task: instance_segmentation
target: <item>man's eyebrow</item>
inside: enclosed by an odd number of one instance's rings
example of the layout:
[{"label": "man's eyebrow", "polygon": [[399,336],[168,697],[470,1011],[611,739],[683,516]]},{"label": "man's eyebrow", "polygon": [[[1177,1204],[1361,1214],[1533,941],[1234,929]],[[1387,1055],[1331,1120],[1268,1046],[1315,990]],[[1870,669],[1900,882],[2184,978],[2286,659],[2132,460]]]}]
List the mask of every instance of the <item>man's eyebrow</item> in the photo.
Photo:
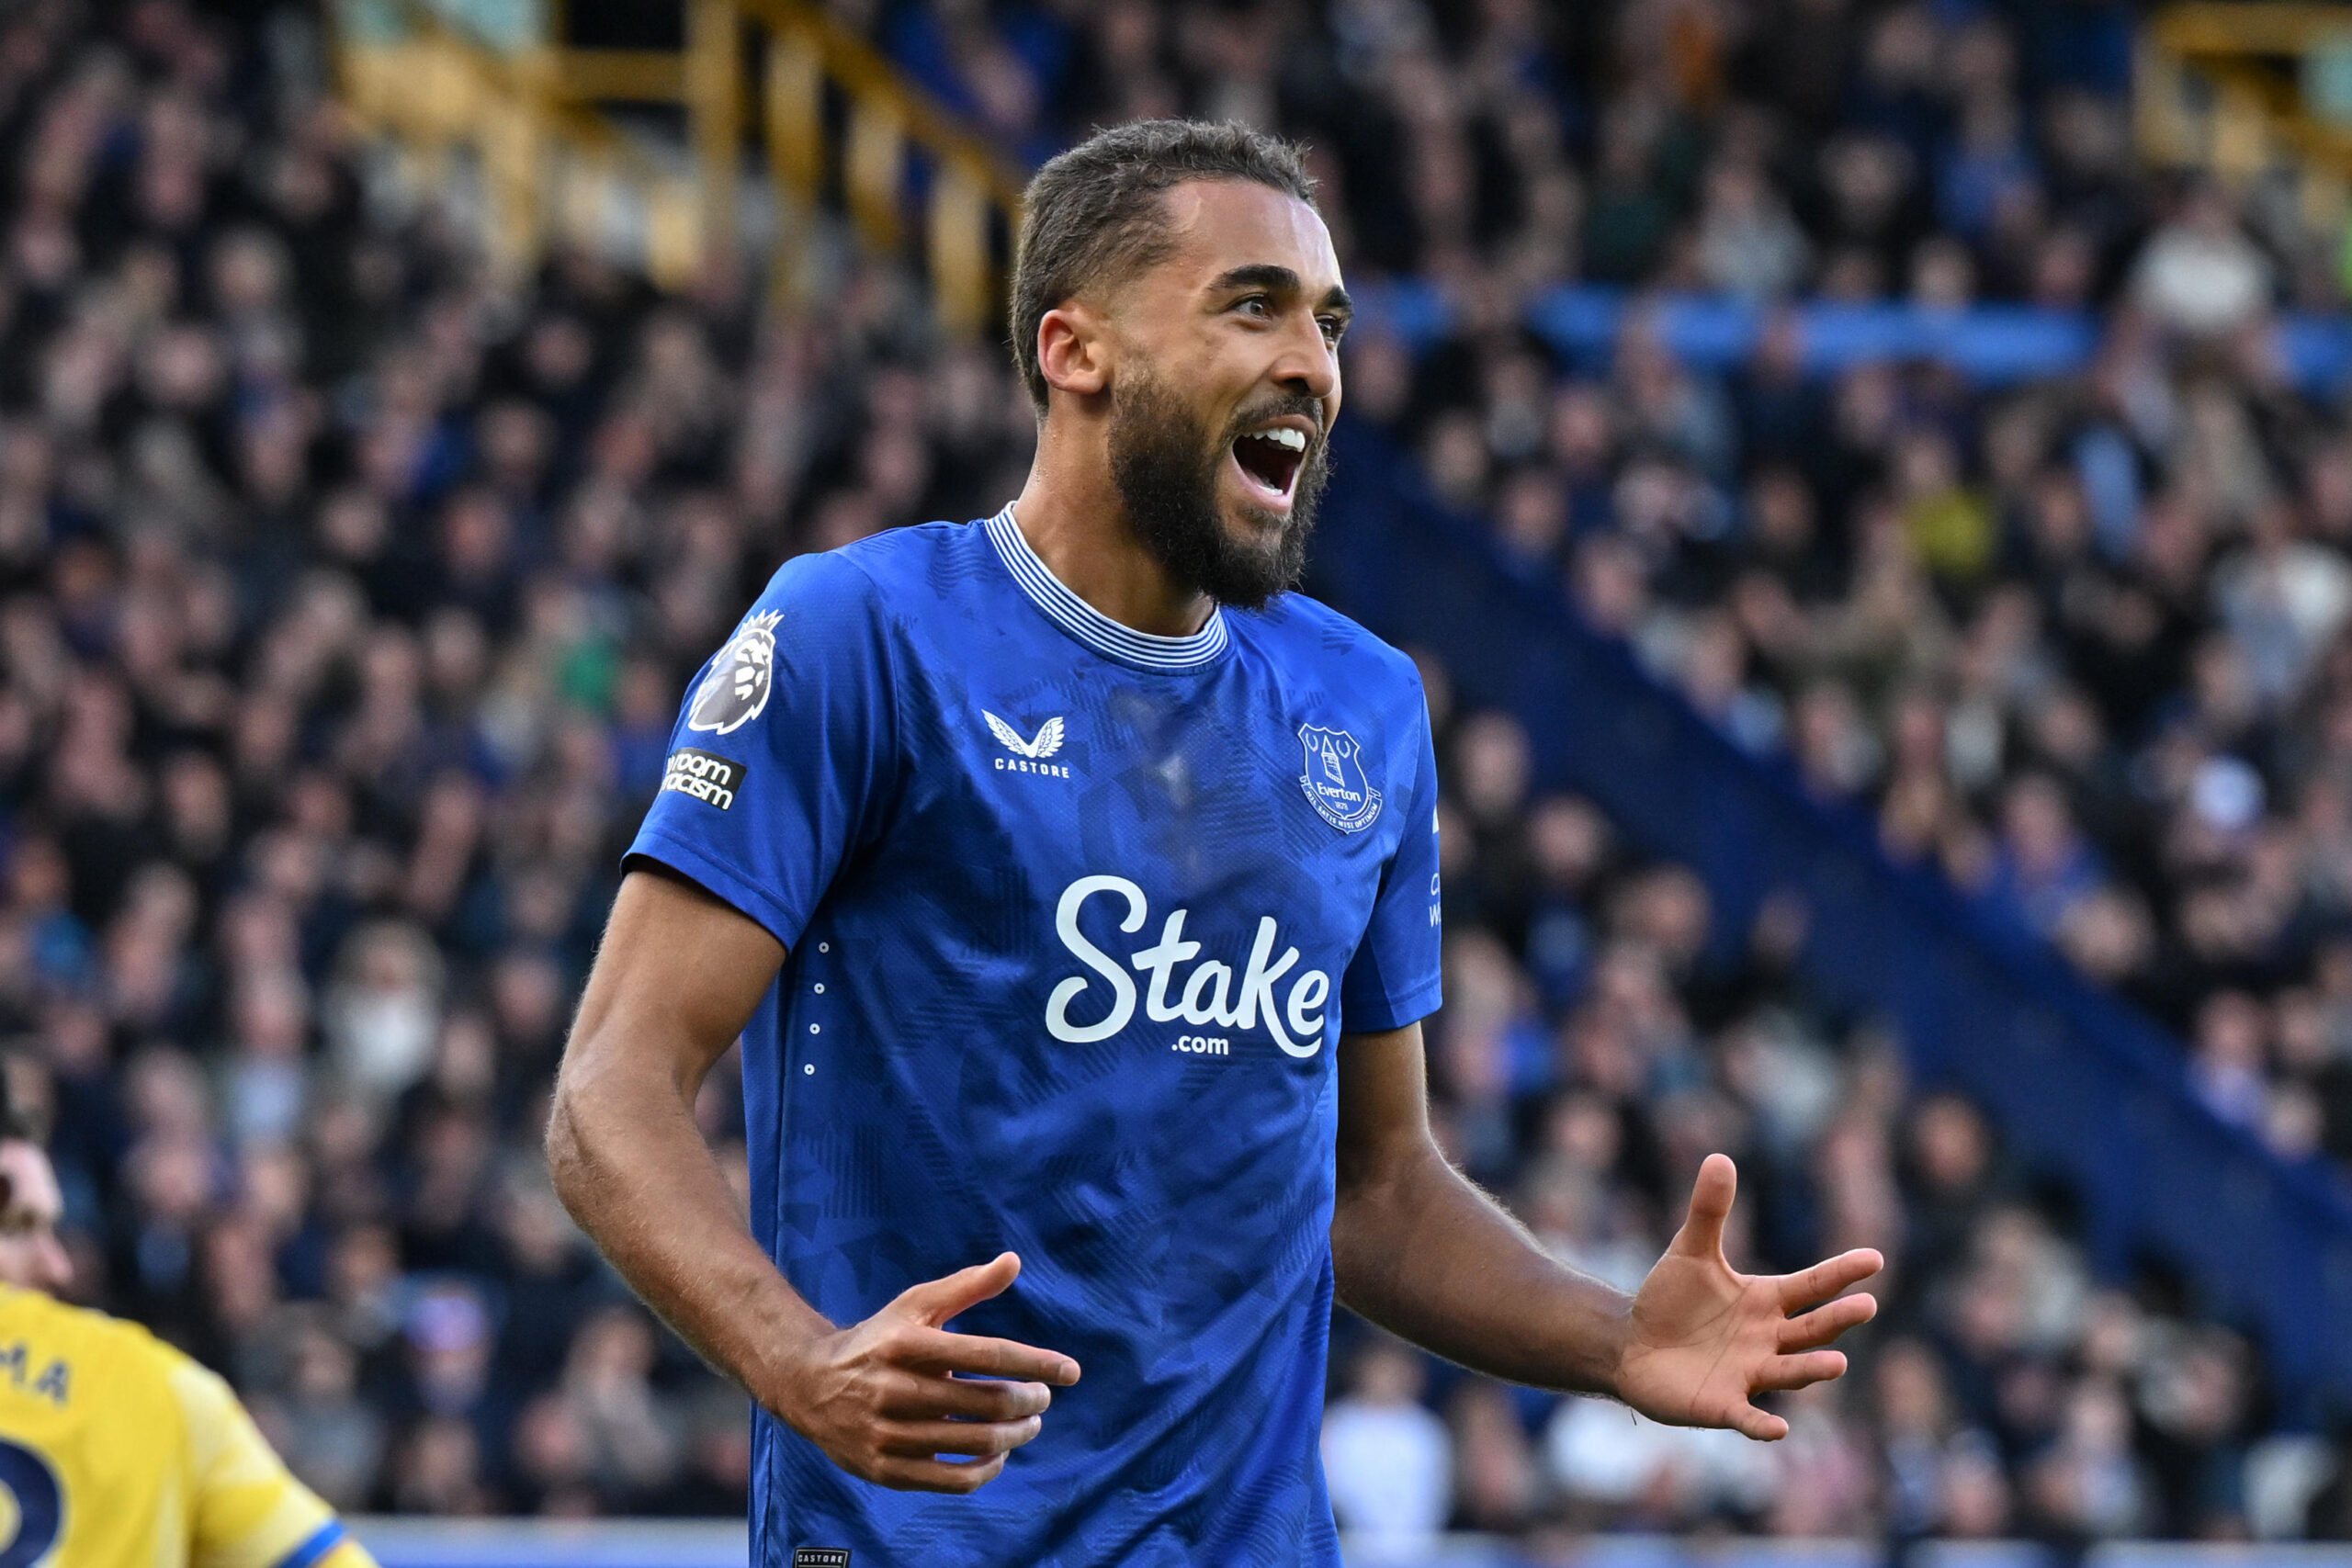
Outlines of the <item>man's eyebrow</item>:
[{"label": "man's eyebrow", "polygon": [[[1297,273],[1286,266],[1270,263],[1247,265],[1229,269],[1213,281],[1211,288],[1217,292],[1248,288],[1261,288],[1274,292],[1295,294],[1303,291],[1305,285]],[[1324,295],[1317,309],[1352,317],[1354,308],[1353,300],[1343,287],[1335,284]]]},{"label": "man's eyebrow", "polygon": [[1299,275],[1290,268],[1277,264],[1265,263],[1247,265],[1231,268],[1214,280],[1211,288],[1220,291],[1245,288],[1261,288],[1278,292],[1297,293],[1304,288]]}]

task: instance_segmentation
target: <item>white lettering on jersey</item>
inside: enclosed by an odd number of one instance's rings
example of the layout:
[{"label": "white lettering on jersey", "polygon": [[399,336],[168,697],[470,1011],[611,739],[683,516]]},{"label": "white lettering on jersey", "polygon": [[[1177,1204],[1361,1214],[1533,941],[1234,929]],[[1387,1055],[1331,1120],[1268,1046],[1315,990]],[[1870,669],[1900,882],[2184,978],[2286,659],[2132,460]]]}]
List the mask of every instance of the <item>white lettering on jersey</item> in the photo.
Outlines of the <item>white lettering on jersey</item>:
[{"label": "white lettering on jersey", "polygon": [[1132,1015],[1136,998],[1135,984],[1119,965],[1083,937],[1076,919],[1086,898],[1098,892],[1120,892],[1127,898],[1128,913],[1119,929],[1131,933],[1142,928],[1148,904],[1141,887],[1124,878],[1091,874],[1070,884],[1057,903],[1056,931],[1067,948],[1109,982],[1114,996],[1111,1009],[1099,1022],[1090,1025],[1072,1025],[1068,1017],[1069,1005],[1089,988],[1090,982],[1082,976],[1067,977],[1050,993],[1046,1011],[1047,1029],[1057,1039],[1074,1043],[1091,1043],[1110,1037],[1125,1027]]},{"label": "white lettering on jersey", "polygon": [[[1274,987],[1301,961],[1300,950],[1292,945],[1274,957],[1280,930],[1273,916],[1261,917],[1236,992],[1234,967],[1216,959],[1200,964],[1177,986],[1176,970],[1201,953],[1203,945],[1182,935],[1189,910],[1181,908],[1169,913],[1157,943],[1129,954],[1127,966],[1148,976],[1143,1000],[1147,1017],[1156,1022],[1183,1021],[1253,1031],[1262,1025],[1283,1053],[1303,1060],[1319,1052],[1331,980],[1324,970],[1310,970],[1297,976],[1278,1011]],[[1094,1043],[1115,1034],[1132,1020],[1137,1000],[1136,985],[1115,958],[1087,940],[1077,921],[1085,900],[1099,893],[1118,893],[1126,902],[1119,930],[1129,934],[1141,931],[1149,909],[1141,886],[1123,877],[1091,874],[1069,885],[1057,906],[1056,932],[1067,949],[1110,987],[1110,1006],[1096,1023],[1073,1023],[1069,1009],[1094,983],[1085,976],[1066,976],[1050,993],[1045,1018],[1053,1037],[1072,1043]],[[1169,1001],[1171,987],[1180,999]]]}]

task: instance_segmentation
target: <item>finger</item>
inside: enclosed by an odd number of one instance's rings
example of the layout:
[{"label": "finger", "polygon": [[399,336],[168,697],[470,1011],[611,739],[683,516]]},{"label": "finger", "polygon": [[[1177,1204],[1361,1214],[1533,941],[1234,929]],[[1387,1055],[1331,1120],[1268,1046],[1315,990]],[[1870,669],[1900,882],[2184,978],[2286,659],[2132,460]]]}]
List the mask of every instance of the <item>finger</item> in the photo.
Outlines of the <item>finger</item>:
[{"label": "finger", "polygon": [[1781,1417],[1758,1409],[1751,1404],[1742,1404],[1730,1412],[1727,1425],[1749,1438],[1759,1441],[1776,1441],[1786,1436],[1789,1430],[1788,1423]]},{"label": "finger", "polygon": [[989,1458],[956,1462],[923,1458],[885,1457],[876,1467],[872,1478],[879,1484],[897,1490],[967,1495],[996,1477],[1003,1468],[1006,1457],[1001,1453]]},{"label": "finger", "polygon": [[1043,1428],[1041,1417],[1032,1416],[1021,1420],[999,1422],[951,1421],[912,1421],[897,1423],[884,1430],[878,1444],[885,1454],[919,1459],[943,1453],[985,1457],[1001,1455],[1034,1439]]},{"label": "finger", "polygon": [[1724,1228],[1736,1193],[1736,1164],[1726,1156],[1717,1152],[1705,1157],[1695,1181],[1686,1219],[1668,1250],[1683,1256],[1712,1259],[1721,1258]]},{"label": "finger", "polygon": [[892,1357],[900,1365],[941,1374],[958,1373],[1037,1382],[1063,1387],[1079,1381],[1079,1365],[1067,1356],[1007,1340],[933,1331],[910,1334]]},{"label": "finger", "polygon": [[1769,1391],[1786,1392],[1837,1379],[1846,1371],[1848,1363],[1844,1353],[1834,1350],[1816,1350],[1803,1354],[1776,1356],[1766,1359],[1754,1380],[1750,1393]]},{"label": "finger", "polygon": [[901,1372],[876,1402],[877,1412],[891,1419],[920,1420],[953,1417],[983,1421],[1015,1420],[1043,1414],[1051,1404],[1051,1391],[1040,1382],[947,1377]]},{"label": "finger", "polygon": [[908,1287],[884,1310],[935,1328],[971,1306],[998,1295],[1010,1287],[1022,1269],[1018,1255],[1006,1251],[986,1264],[970,1267],[941,1279]]},{"label": "finger", "polygon": [[1862,1248],[1846,1252],[1797,1273],[1781,1277],[1777,1282],[1779,1301],[1784,1311],[1828,1301],[1861,1280],[1882,1270],[1884,1259],[1875,1249]]},{"label": "finger", "polygon": [[1800,1316],[1785,1320],[1780,1331],[1778,1348],[1785,1353],[1826,1346],[1844,1333],[1875,1317],[1878,1304],[1874,1296],[1866,1293],[1840,1298]]}]

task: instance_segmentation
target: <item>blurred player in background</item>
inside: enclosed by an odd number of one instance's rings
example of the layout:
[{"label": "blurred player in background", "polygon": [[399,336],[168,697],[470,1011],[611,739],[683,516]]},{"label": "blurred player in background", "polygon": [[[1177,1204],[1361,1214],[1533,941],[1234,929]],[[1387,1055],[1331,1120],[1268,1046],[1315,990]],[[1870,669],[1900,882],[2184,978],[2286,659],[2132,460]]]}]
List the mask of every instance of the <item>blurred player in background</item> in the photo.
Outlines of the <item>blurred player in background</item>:
[{"label": "blurred player in background", "polygon": [[72,1262],[57,1234],[62,1199],[48,1156],[15,1122],[0,1092],[0,1565],[109,1568],[372,1568],[373,1559],[348,1536],[330,1507],[288,1473],[223,1380],[136,1325],[57,1302],[50,1295],[72,1283]]},{"label": "blurred player in background", "polygon": [[[1030,187],[1013,288],[1013,347],[1041,419],[1036,460],[1021,497],[987,524],[904,528],[785,565],[688,700],[586,991],[559,1085],[549,1150],[560,1193],[634,1287],[759,1400],[752,1517],[761,1565],[1334,1565],[1338,1543],[1317,1450],[1332,1299],[1462,1365],[1528,1383],[1610,1393],[1659,1420],[1779,1438],[1788,1427],[1751,1398],[1840,1375],[1831,1340],[1871,1314],[1870,1297],[1832,1300],[1881,1265],[1860,1250],[1781,1279],[1736,1274],[1722,1250],[1736,1175],[1721,1154],[1704,1163],[1680,1235],[1633,1298],[1562,1266],[1446,1161],[1429,1130],[1421,1021],[1439,1005],[1438,784],[1426,704],[1412,663],[1295,586],[1340,399],[1338,348],[1351,306],[1296,149],[1241,127],[1154,121],[1108,130],[1046,165]],[[741,1037],[752,1159],[750,1233],[690,1112],[703,1076]]]}]

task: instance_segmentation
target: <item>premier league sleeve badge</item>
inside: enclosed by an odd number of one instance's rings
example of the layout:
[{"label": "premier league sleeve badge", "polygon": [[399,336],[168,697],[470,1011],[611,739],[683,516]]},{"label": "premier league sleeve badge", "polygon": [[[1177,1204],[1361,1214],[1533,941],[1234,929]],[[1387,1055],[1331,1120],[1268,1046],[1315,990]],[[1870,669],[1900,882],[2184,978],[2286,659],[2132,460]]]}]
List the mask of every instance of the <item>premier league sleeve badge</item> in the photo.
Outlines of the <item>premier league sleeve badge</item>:
[{"label": "premier league sleeve badge", "polygon": [[728,736],[763,712],[772,690],[775,655],[774,629],[782,617],[778,612],[765,612],[747,617],[714,661],[696,693],[688,716],[688,729]]}]

